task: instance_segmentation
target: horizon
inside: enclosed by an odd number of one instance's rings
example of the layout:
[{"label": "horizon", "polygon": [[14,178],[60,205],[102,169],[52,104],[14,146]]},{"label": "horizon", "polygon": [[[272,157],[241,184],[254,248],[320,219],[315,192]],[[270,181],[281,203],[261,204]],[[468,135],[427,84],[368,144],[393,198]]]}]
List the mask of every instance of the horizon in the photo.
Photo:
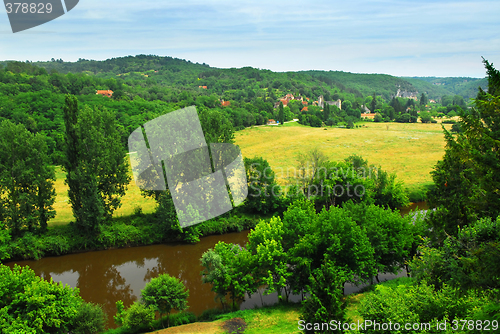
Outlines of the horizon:
[{"label": "horizon", "polygon": [[191,0],[145,3],[111,0],[105,3],[94,0],[85,0],[61,17],[28,30],[13,34],[6,14],[0,24],[0,59],[14,59],[20,61],[48,61],[53,58],[74,62],[79,58],[101,60],[132,54],[154,54],[189,60],[194,63],[205,63],[217,68],[235,68],[250,67],[278,72],[293,72],[310,70],[337,71],[364,74],[386,74],[399,77],[453,77],[484,78],[486,74],[481,57],[494,64],[500,63],[500,39],[496,33],[500,28],[500,2],[492,0],[475,2],[464,0],[446,0],[413,2],[406,0],[357,0],[347,3],[318,0],[313,2],[277,0],[271,3],[257,0],[232,2],[227,0],[211,0],[203,2]]},{"label": "horizon", "polygon": [[[434,78],[438,79],[443,78],[457,78],[474,79],[481,80],[487,77],[486,73],[484,77],[457,76],[451,76],[447,77],[441,76],[398,76],[386,73],[367,73],[351,72],[340,70],[321,70],[313,69],[294,71],[274,71],[270,69],[260,68],[250,66],[234,67],[216,67],[209,64],[205,63],[194,62],[188,59],[184,59],[170,56],[166,55],[159,55],[149,54],[146,56],[169,57],[181,60],[195,64],[202,65],[204,64],[214,69],[240,69],[248,67],[258,70],[269,71],[276,73],[294,73],[311,71],[338,72],[354,74],[369,75],[387,75],[400,78]],[[96,61],[101,62],[112,59],[124,58],[129,56],[136,57],[145,54],[137,54],[135,55],[119,56],[110,58],[102,59],[82,59],[86,61]],[[41,63],[51,62],[51,60],[29,60],[32,64],[37,65]],[[20,62],[24,62],[28,60],[20,60],[8,59],[6,60],[0,60],[0,62],[9,62],[13,61]],[[79,61],[67,61],[63,59],[64,63],[76,63]],[[57,60],[62,58],[53,58]]]}]

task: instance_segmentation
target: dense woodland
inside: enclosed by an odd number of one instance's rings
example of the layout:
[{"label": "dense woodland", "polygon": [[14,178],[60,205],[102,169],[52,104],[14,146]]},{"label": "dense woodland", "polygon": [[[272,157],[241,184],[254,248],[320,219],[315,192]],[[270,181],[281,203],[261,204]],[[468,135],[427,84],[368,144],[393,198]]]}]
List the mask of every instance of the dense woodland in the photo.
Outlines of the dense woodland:
[{"label": "dense woodland", "polygon": [[[246,248],[220,242],[200,259],[204,268],[203,281],[211,285],[225,309],[231,309],[248,294],[263,285],[287,299],[290,293],[304,294],[300,319],[317,324],[305,332],[341,332],[323,324],[347,320],[343,292],[344,283],[376,283],[379,273],[397,273],[405,267],[413,278],[395,288],[378,288],[358,306],[363,317],[377,321],[428,322],[466,320],[466,326],[448,333],[480,332],[478,325],[498,328],[500,288],[500,223],[498,133],[500,102],[500,72],[485,60],[488,86],[479,90],[472,102],[460,95],[445,95],[433,104],[431,92],[420,92],[417,99],[395,97],[398,90],[418,95],[410,81],[384,75],[355,75],[339,72],[299,72],[279,73],[249,68],[222,70],[167,57],[141,56],[113,59],[101,62],[84,60],[69,64],[59,59],[44,63],[7,62],[0,72],[0,216],[3,226],[0,232],[0,260],[43,257],[84,250],[179,241],[195,243],[204,235],[252,228]],[[271,173],[262,173],[270,165],[262,158],[245,158],[249,194],[245,204],[215,219],[184,229],[180,227],[169,191],[143,192],[157,202],[156,212],[147,216],[140,211],[125,219],[112,218],[130,180],[126,150],[127,136],[141,124],[171,111],[195,104],[207,141],[231,143],[238,128],[266,123],[271,117],[282,122],[297,117],[303,125],[353,127],[366,109],[376,113],[374,121],[432,122],[434,117],[461,115],[454,132],[445,131],[446,153],[433,172],[434,188],[428,193],[429,204],[437,210],[415,217],[402,217],[396,209],[409,203],[403,186],[395,177],[382,170],[368,176],[362,172],[373,167],[360,156],[352,156],[343,161],[332,161],[318,150],[304,152],[297,160],[308,165],[296,186],[283,193]],[[85,303],[74,289],[38,279],[30,269],[0,267],[0,328],[5,332],[42,333],[85,333],[102,331],[105,322],[101,306]],[[141,301],[126,309],[118,302],[115,320],[123,334],[152,329],[155,311],[165,316],[168,327],[171,310],[184,310],[188,293],[177,280],[162,275],[143,289]],[[64,167],[74,219],[73,223],[52,229],[48,222],[54,216],[54,164]],[[338,187],[362,187],[363,193],[355,197],[335,192]],[[308,99],[310,104],[291,102],[285,107],[280,99],[288,94]],[[342,100],[341,108],[325,104],[323,108],[312,103],[322,98],[326,101]],[[97,90],[114,90],[111,98],[95,94]],[[320,186],[329,191],[311,193]],[[353,173],[334,173],[330,171],[347,170]],[[222,100],[231,102],[223,108]]]}]

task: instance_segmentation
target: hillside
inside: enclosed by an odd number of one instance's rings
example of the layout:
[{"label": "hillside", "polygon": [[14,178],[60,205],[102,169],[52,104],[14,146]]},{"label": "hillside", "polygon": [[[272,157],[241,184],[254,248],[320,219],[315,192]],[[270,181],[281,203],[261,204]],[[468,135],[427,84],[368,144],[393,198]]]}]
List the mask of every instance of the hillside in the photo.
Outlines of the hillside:
[{"label": "hillside", "polygon": [[353,93],[358,97],[364,97],[373,95],[374,91],[378,95],[383,96],[386,100],[390,100],[396,94],[398,89],[408,92],[417,93],[418,89],[409,82],[404,79],[385,74],[360,74],[338,71],[307,71],[305,72],[320,81],[321,81],[333,86],[339,87],[340,89],[349,91]]},{"label": "hillside", "polygon": [[467,101],[471,98],[475,98],[477,94],[479,85],[483,89],[487,89],[487,78],[479,79],[480,78],[457,77],[447,77],[443,78],[435,77],[414,77],[410,78],[406,77],[404,79],[409,82],[421,93],[425,93],[431,99],[439,99],[444,95],[460,95]]},{"label": "hillside", "polygon": [[[118,120],[124,131],[122,139],[125,144],[130,133],[142,124],[168,112],[194,104],[199,111],[216,110],[238,130],[256,125],[266,124],[268,120],[283,117],[283,121],[299,118],[301,123],[317,127],[322,125],[351,124],[358,121],[372,100],[371,95],[376,94],[375,110],[379,110],[386,121],[396,120],[399,114],[408,113],[408,107],[414,102],[401,97],[398,101],[391,99],[398,92],[415,97],[424,89],[432,99],[447,94],[463,93],[465,98],[476,95],[473,86],[484,81],[473,80],[465,82],[463,78],[448,78],[444,86],[434,85],[429,81],[413,78],[407,80],[384,74],[358,74],[334,71],[275,72],[248,67],[227,69],[213,68],[206,64],[197,64],[181,59],[148,55],[140,55],[115,58],[102,61],[80,59],[76,62],[65,62],[61,59],[37,63],[8,61],[0,62],[0,120],[6,119],[23,124],[29,131],[44,133],[48,138],[49,152],[54,164],[60,164],[63,149],[62,132],[63,127],[62,108],[66,94],[74,94],[81,104],[94,108],[103,106],[114,111]],[[341,101],[341,110],[334,106],[323,111],[322,103],[316,103],[322,95],[324,101]],[[112,97],[96,95],[96,90],[112,90]],[[277,107],[281,101],[285,105],[282,117]],[[457,106],[451,105],[441,112],[447,113]],[[414,106],[412,112],[416,113]]]}]

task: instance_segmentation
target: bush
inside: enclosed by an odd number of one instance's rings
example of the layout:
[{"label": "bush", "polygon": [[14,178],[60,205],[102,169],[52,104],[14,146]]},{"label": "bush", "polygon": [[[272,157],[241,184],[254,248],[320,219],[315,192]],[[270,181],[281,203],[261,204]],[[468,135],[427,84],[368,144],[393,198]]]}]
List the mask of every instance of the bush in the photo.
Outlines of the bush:
[{"label": "bush", "polygon": [[77,314],[73,321],[75,328],[72,332],[74,334],[92,334],[102,332],[105,330],[105,326],[107,321],[107,316],[100,305],[96,304],[88,303],[84,303],[79,309]]},{"label": "bush", "polygon": [[455,124],[456,122],[457,121],[453,120],[449,119],[451,120],[443,120],[442,123],[445,124]]},{"label": "bush", "polygon": [[376,113],[378,114],[375,114],[373,121],[376,122],[382,122],[383,120],[383,118],[381,114],[380,113]]},{"label": "bush", "polygon": [[[359,308],[360,315],[365,319],[383,323],[389,319],[394,323],[430,323],[434,329],[437,321],[447,320],[448,323],[454,320],[470,319],[473,315],[474,310],[487,304],[488,300],[485,295],[472,291],[461,293],[460,290],[444,285],[442,289],[436,291],[434,286],[425,283],[419,284],[412,283],[407,280],[400,280],[404,285],[392,286],[378,285],[373,293],[368,294],[365,298],[361,300]],[[366,333],[380,333],[372,328],[366,330]],[[403,327],[401,333],[414,333],[415,331],[405,331]]]},{"label": "bush", "polygon": [[210,309],[203,311],[201,315],[199,316],[197,320],[200,321],[214,321],[219,319],[221,315],[225,313],[223,310],[219,309]]},{"label": "bush", "polygon": [[135,330],[133,331],[144,330],[148,331],[153,329],[152,325],[155,318],[155,312],[152,306],[147,307],[142,303],[138,302],[134,302],[125,312],[123,320],[123,326],[128,329]]},{"label": "bush", "polygon": [[139,244],[141,238],[140,231],[136,227],[132,225],[128,225],[124,223],[119,223],[106,226],[101,226],[101,232],[97,239],[100,244],[105,248],[114,247],[122,247],[131,245],[135,245]]},{"label": "bush", "polygon": [[191,323],[196,322],[196,316],[191,312],[182,312],[170,315],[170,326],[178,326]]}]

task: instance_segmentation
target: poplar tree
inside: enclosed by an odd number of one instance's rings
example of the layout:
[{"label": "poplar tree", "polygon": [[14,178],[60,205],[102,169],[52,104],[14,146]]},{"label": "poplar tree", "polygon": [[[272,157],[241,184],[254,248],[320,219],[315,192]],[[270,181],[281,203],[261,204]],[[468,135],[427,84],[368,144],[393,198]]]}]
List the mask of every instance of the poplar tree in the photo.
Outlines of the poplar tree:
[{"label": "poplar tree", "polygon": [[113,213],[121,204],[120,197],[125,194],[126,186],[130,181],[128,173],[128,163],[126,159],[126,151],[121,141],[122,128],[117,124],[114,113],[104,108],[96,108],[92,109],[86,106],[80,111],[76,97],[67,94],[64,110],[66,155],[64,167],[67,174],[66,181],[69,187],[68,194],[77,226],[82,232],[94,234],[98,233],[100,224],[111,217]]}]

